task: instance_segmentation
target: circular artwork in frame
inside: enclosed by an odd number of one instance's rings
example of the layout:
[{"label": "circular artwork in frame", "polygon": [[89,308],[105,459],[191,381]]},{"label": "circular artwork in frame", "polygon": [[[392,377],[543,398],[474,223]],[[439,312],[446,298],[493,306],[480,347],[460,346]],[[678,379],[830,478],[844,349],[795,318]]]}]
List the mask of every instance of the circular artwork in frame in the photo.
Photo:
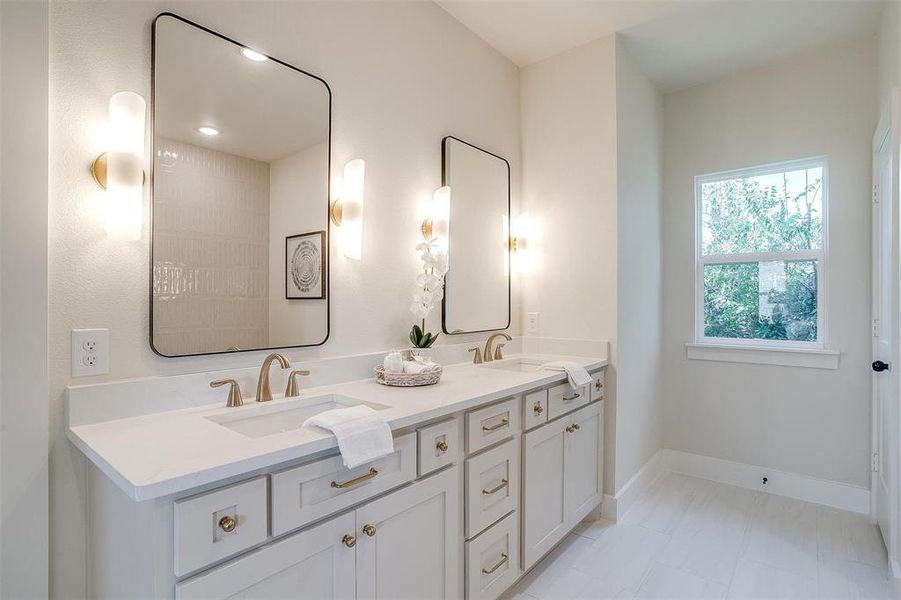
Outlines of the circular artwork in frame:
[{"label": "circular artwork in frame", "polygon": [[286,299],[325,299],[325,285],[324,281],[325,271],[325,231],[318,231],[286,237]]}]

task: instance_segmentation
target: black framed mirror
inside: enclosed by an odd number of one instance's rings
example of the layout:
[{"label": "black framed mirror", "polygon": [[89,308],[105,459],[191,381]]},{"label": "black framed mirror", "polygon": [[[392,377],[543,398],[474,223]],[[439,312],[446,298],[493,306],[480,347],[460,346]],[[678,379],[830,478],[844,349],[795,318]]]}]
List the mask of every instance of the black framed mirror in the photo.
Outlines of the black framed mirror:
[{"label": "black framed mirror", "polygon": [[451,186],[448,253],[449,268],[445,281],[445,290],[442,306],[442,328],[447,335],[505,329],[511,325],[510,200],[510,165],[506,159],[453,136],[442,139],[442,185]]},{"label": "black framed mirror", "polygon": [[152,113],[153,133],[150,304],[150,338],[153,351],[167,357],[321,345],[329,336],[329,187],[331,127],[331,92],[325,80],[174,14],[162,13],[154,20],[152,47]]}]

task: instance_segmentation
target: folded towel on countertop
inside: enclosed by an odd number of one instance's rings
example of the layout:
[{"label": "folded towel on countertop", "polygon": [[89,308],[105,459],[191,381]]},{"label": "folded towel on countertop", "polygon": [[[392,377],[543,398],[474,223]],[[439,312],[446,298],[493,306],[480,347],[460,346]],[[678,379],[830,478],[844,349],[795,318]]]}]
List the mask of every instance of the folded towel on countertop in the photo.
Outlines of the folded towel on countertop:
[{"label": "folded towel on countertop", "polygon": [[555,370],[561,370],[566,372],[571,387],[576,390],[584,385],[590,384],[592,379],[587,370],[581,364],[571,361],[561,361],[545,364],[544,368]]},{"label": "folded towel on countertop", "polygon": [[348,468],[353,468],[370,461],[391,454],[394,450],[392,433],[389,426],[371,407],[360,405],[325,411],[307,419],[302,426],[314,425],[329,430],[336,436],[339,448],[344,464]]},{"label": "folded towel on countertop", "polygon": [[417,374],[435,370],[439,366],[435,363],[430,361],[413,359],[413,361],[403,361],[403,372],[409,374]]}]

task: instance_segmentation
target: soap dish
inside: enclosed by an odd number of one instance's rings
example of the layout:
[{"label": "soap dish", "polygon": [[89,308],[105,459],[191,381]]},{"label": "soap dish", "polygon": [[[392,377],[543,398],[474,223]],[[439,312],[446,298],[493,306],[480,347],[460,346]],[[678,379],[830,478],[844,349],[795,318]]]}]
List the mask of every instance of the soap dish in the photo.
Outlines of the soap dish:
[{"label": "soap dish", "polygon": [[383,366],[379,365],[374,368],[376,376],[376,382],[382,385],[401,387],[412,387],[438,384],[443,370],[440,366],[433,370],[426,372],[416,374],[400,373],[390,373],[385,371]]}]

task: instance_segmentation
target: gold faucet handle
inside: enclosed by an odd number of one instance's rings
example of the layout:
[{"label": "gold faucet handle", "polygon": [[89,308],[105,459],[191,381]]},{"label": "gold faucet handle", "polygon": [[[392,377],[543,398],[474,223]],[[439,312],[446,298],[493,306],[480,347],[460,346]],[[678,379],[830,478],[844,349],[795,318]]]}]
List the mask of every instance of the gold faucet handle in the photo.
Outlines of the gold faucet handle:
[{"label": "gold faucet handle", "polygon": [[503,348],[505,344],[501,343],[497,345],[494,355],[494,359],[497,360],[501,360],[503,359],[502,348]]},{"label": "gold faucet handle", "polygon": [[285,395],[285,397],[298,397],[300,394],[300,386],[297,380],[297,376],[303,376],[305,377],[310,375],[310,370],[293,370],[289,375]]},{"label": "gold faucet handle", "polygon": [[473,364],[481,364],[483,361],[481,349],[477,347],[468,349],[469,352],[474,352],[473,360]]},{"label": "gold faucet handle", "polygon": [[226,385],[230,385],[227,402],[227,407],[239,407],[243,405],[243,400],[239,384],[236,380],[232,379],[213,380],[210,384],[210,387],[215,388]]}]

